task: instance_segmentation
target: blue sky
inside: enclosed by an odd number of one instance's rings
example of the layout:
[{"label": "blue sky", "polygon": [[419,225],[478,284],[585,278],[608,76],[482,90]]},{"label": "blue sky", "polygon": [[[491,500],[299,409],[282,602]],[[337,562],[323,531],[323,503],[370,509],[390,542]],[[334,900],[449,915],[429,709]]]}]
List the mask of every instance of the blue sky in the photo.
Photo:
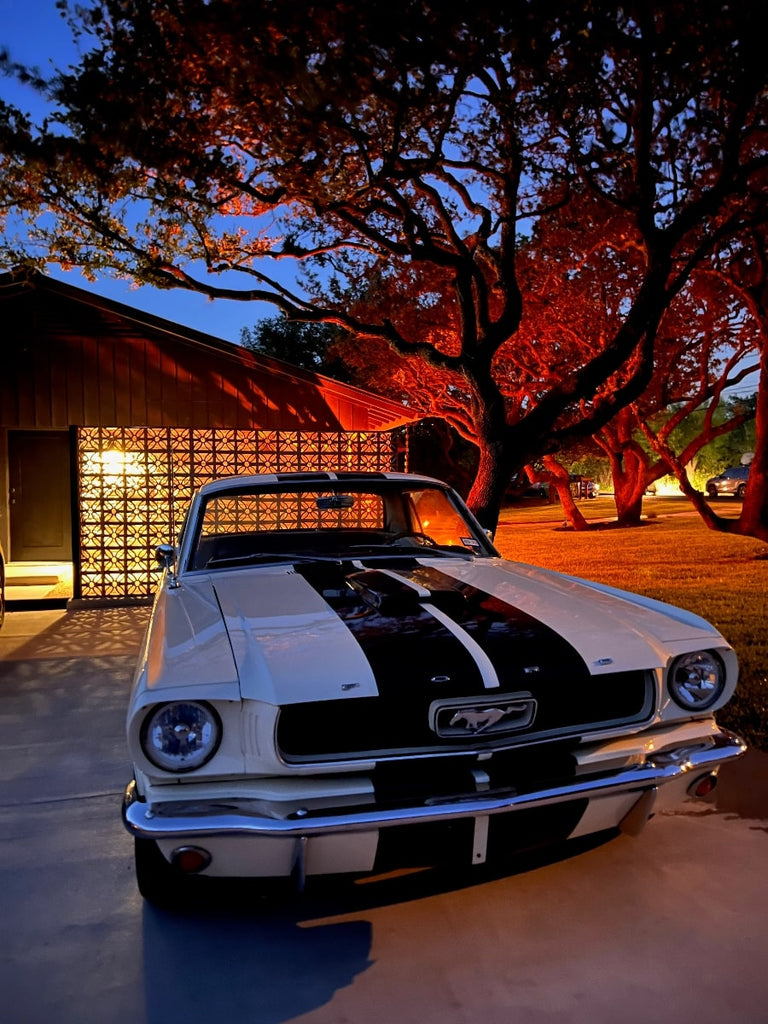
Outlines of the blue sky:
[{"label": "blue sky", "polygon": [[[92,285],[76,270],[65,273],[52,266],[49,271],[51,276],[100,295],[230,341],[238,341],[242,327],[250,327],[259,319],[276,315],[276,310],[271,305],[223,300],[210,301],[204,297],[179,291],[165,291],[104,277]],[[56,8],[55,0],[0,0],[0,46],[8,50],[12,59],[17,62],[38,67],[44,75],[56,67],[65,67],[77,61],[78,53],[65,22]],[[40,102],[32,90],[22,88],[6,78],[0,78],[0,97],[33,114],[42,109]]]}]

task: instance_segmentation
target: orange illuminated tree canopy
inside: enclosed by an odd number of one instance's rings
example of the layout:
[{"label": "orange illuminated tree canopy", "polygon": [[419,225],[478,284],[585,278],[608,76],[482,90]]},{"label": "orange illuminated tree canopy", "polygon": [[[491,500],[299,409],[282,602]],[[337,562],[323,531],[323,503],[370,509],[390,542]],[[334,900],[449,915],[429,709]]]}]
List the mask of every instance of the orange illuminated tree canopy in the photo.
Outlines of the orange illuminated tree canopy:
[{"label": "orange illuminated tree canopy", "polygon": [[[765,218],[766,67],[760,6],[697,0],[686,3],[492,3],[479,0],[346,3],[276,4],[267,0],[98,0],[72,16],[86,53],[79,66],[45,84],[58,113],[42,128],[6,106],[0,110],[0,186],[8,262],[56,261],[210,295],[270,301],[294,319],[335,323],[353,333],[359,346],[386,345],[411,367],[427,368],[423,386],[414,376],[410,390],[430,387],[478,446],[481,457],[469,502],[486,526],[493,526],[509,476],[537,454],[553,451],[568,435],[595,432],[643,394],[655,373],[658,328],[669,306],[702,264],[717,259]],[[564,321],[539,334],[532,316],[548,289],[558,293],[570,272],[561,256],[578,250],[593,202],[601,203],[612,248],[622,233],[632,261],[613,260],[607,285],[611,311],[605,331],[578,338]],[[15,241],[12,228],[21,216],[24,230]],[[557,233],[540,228],[556,215]]]}]

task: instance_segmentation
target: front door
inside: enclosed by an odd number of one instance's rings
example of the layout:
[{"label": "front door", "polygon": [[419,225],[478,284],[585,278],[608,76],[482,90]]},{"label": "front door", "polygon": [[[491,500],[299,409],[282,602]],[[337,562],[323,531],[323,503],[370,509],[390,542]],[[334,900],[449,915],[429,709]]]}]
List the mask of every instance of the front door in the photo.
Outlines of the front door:
[{"label": "front door", "polygon": [[9,492],[10,561],[72,561],[70,440],[68,432],[55,431],[10,431],[8,435],[9,453]]}]

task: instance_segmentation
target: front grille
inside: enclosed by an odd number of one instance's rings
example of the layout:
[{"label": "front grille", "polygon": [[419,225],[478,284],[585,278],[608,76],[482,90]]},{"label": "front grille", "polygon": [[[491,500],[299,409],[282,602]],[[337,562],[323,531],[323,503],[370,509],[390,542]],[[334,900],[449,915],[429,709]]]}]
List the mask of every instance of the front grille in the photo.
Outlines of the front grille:
[{"label": "front grille", "polygon": [[[293,763],[394,758],[418,754],[455,753],[465,750],[498,750],[529,743],[536,740],[639,723],[650,719],[653,709],[653,676],[644,670],[591,676],[576,683],[546,679],[529,688],[537,706],[536,715],[530,727],[508,734],[494,732],[474,734],[470,731],[449,739],[437,735],[430,727],[430,709],[436,701],[449,704],[451,695],[417,692],[406,699],[402,693],[291,705],[281,708],[277,728],[278,749],[285,762]],[[487,691],[478,702],[484,703],[495,695]],[[514,695],[498,694],[500,704]]]}]

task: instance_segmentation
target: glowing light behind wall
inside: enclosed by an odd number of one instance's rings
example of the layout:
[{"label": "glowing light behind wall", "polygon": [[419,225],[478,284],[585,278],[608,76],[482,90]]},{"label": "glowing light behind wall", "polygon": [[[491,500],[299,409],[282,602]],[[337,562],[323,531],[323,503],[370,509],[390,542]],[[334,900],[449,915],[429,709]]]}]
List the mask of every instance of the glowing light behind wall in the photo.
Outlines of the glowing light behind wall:
[{"label": "glowing light behind wall", "polygon": [[109,449],[104,451],[84,453],[84,472],[92,476],[99,476],[107,486],[145,475],[148,468],[145,464],[143,468],[136,454],[118,449]]}]

